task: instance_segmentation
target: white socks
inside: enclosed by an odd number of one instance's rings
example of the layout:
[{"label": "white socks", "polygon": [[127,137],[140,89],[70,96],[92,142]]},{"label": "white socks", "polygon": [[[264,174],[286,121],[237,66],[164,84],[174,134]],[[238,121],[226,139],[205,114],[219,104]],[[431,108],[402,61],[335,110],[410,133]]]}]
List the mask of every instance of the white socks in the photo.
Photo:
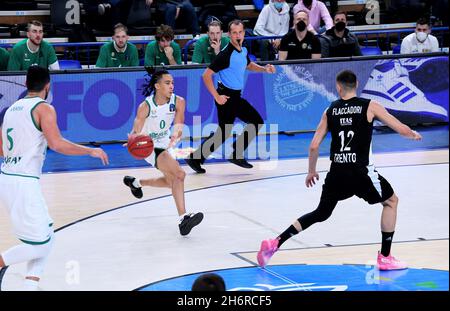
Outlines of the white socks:
[{"label": "white socks", "polygon": [[133,184],[133,186],[137,188],[141,188],[143,186],[139,183],[141,182],[136,178],[135,179],[132,184]]},{"label": "white socks", "polygon": [[180,217],[179,222],[180,224],[183,220],[185,215],[187,215],[187,213],[185,213],[179,216]]}]

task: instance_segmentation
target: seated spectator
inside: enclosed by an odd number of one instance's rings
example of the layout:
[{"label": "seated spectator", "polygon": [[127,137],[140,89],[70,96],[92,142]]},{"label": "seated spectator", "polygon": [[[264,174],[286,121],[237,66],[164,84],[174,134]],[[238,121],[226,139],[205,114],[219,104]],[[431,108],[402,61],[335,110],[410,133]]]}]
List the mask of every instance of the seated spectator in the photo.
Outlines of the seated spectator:
[{"label": "seated spectator", "polygon": [[[285,0],[270,0],[269,4],[264,7],[258,17],[258,19],[254,28],[254,34],[258,36],[284,36],[289,30],[289,22],[290,18],[289,13],[290,8]],[[260,47],[261,60],[265,61],[270,60],[274,60],[282,39],[275,39],[273,40],[258,40]]]},{"label": "seated spectator", "polygon": [[191,289],[193,291],[225,291],[226,287],[225,282],[223,278],[217,274],[213,273],[207,273],[199,276],[194,282]]},{"label": "seated spectator", "polygon": [[175,42],[173,42],[174,36],[174,31],[170,26],[166,25],[162,25],[157,28],[155,37],[155,41],[150,42],[146,48],[144,66],[165,65],[172,65],[181,64],[181,49],[179,45]]},{"label": "seated spectator", "polygon": [[416,26],[415,32],[406,36],[402,41],[400,54],[424,53],[435,52],[439,52],[439,45],[438,41],[436,37],[430,34],[431,30],[431,27],[426,19],[422,18],[417,21]]},{"label": "seated spectator", "polygon": [[9,52],[5,49],[1,47],[0,48],[0,71],[6,71],[7,69],[9,57]]},{"label": "seated spectator", "polygon": [[27,70],[32,65],[36,65],[53,70],[59,70],[59,65],[54,48],[44,40],[43,26],[41,22],[34,20],[29,22],[27,28],[27,37],[29,38],[16,43],[11,52],[8,64],[8,71],[14,71]]},{"label": "seated spectator", "polygon": [[112,37],[113,41],[104,44],[100,50],[99,56],[96,65],[97,68],[114,67],[126,67],[139,66],[139,61],[138,52],[136,46],[128,41],[129,37],[127,33],[128,31],[127,27],[120,23],[119,23],[114,26],[114,34]]},{"label": "seated spectator", "polygon": [[213,2],[205,1],[206,3],[202,4],[199,14],[198,20],[201,26],[207,29],[209,24],[212,20],[220,20],[223,25],[228,25],[232,21],[239,18],[236,10],[234,6],[234,2],[231,0],[217,0]]},{"label": "seated spectator", "polygon": [[[320,34],[333,27],[333,21],[328,10],[326,6],[323,2],[316,0],[298,0],[298,3],[294,6],[293,11],[294,15],[301,10],[303,10],[307,12],[309,16],[310,23],[308,26],[308,30],[315,34]],[[321,21],[323,21],[326,27],[321,27]]]},{"label": "seated spectator", "polygon": [[362,55],[358,41],[357,37],[346,28],[347,24],[347,17],[345,12],[337,12],[334,17],[334,27],[326,31],[326,33],[320,37],[321,43],[322,58],[329,57],[337,57],[358,56]]},{"label": "seated spectator", "polygon": [[221,28],[221,24],[218,20],[209,22],[207,36],[200,38],[195,44],[192,60],[192,63],[211,63],[216,57],[219,53],[230,41],[229,37],[222,36],[223,32]]},{"label": "seated spectator", "polygon": [[[194,36],[200,33],[200,30],[196,12],[194,7],[189,0],[156,0],[156,5],[157,9],[164,17],[164,23],[174,29],[176,28],[176,21],[182,19],[183,25],[187,28],[187,32],[193,34]],[[147,0],[147,4],[148,3],[152,4],[153,0]]]},{"label": "seated spectator", "polygon": [[316,59],[321,58],[321,47],[319,39],[311,32],[307,30],[307,25],[309,24],[308,13],[305,11],[298,11],[294,17],[294,29],[282,37],[279,50],[279,60],[309,59]]}]

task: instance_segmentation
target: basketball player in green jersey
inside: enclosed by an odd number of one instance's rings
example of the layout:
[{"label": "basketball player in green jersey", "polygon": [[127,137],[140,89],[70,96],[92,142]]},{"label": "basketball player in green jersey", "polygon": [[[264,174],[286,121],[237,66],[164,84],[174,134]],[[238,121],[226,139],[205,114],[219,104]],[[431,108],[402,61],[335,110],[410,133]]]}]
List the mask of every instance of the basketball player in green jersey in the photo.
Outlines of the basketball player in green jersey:
[{"label": "basketball player in green jersey", "polygon": [[[137,198],[143,198],[142,186],[163,187],[170,188],[172,192],[180,219],[179,225],[180,235],[188,235],[192,228],[199,224],[203,218],[203,213],[186,213],[185,205],[184,186],[184,180],[186,174],[179,164],[170,153],[172,147],[178,142],[182,135],[182,130],[184,125],[185,99],[174,94],[174,80],[167,70],[161,70],[152,74],[149,82],[144,91],[145,99],[140,105],[137,112],[132,131],[130,135],[139,134],[149,135],[153,139],[154,145],[154,149],[151,155],[145,159],[149,163],[162,172],[164,176],[157,178],[139,180],[131,176],[125,176],[123,182],[130,188],[133,195]],[[174,132],[172,136],[170,130],[173,123]]]},{"label": "basketball player in green jersey", "polygon": [[90,148],[75,144],[63,138],[57,125],[57,116],[54,108],[46,102],[50,87],[50,77],[48,69],[32,65],[28,70],[26,79],[27,93],[26,97],[17,101],[6,111],[1,129],[0,144],[0,156],[4,157],[0,172],[0,205],[5,206],[11,220],[14,233],[22,243],[1,253],[0,260],[0,268],[22,262],[27,262],[27,271],[25,281],[25,290],[36,290],[54,240],[52,227],[53,221],[49,215],[47,206],[43,197],[39,181],[46,152],[48,146],[56,152],[67,155],[88,155],[100,159],[104,164],[108,164],[108,156],[101,148]]}]

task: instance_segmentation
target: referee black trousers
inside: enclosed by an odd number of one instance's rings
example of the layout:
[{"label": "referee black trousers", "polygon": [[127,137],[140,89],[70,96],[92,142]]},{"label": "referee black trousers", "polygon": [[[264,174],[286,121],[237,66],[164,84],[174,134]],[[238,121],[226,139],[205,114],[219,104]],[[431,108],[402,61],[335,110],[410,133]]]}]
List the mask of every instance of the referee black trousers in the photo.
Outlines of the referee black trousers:
[{"label": "referee black trousers", "polygon": [[233,144],[233,150],[232,157],[235,159],[244,159],[244,152],[250,143],[257,135],[264,122],[261,116],[255,108],[246,100],[241,97],[241,91],[227,88],[220,83],[217,89],[219,94],[229,96],[229,98],[224,105],[220,105],[216,102],[215,102],[218,114],[218,128],[214,134],[214,135],[205,140],[197,150],[193,153],[193,158],[197,159],[201,159],[201,163],[204,163],[205,159],[218,148],[222,145],[225,140],[230,137],[235,119],[238,118],[247,124],[243,132]]}]

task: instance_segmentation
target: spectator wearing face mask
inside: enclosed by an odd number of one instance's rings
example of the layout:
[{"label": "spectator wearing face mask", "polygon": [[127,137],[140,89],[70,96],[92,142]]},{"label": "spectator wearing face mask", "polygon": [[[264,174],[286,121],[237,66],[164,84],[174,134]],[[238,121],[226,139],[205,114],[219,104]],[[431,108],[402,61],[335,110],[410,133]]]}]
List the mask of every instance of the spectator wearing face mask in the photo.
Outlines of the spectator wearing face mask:
[{"label": "spectator wearing face mask", "polygon": [[[289,30],[289,22],[290,18],[289,13],[290,8],[285,0],[270,0],[269,4],[265,5],[258,17],[253,33],[258,36],[284,36]],[[274,59],[282,39],[275,39],[273,40],[257,40],[260,46],[261,60],[265,61]]]},{"label": "spectator wearing face mask", "polygon": [[316,59],[321,58],[321,47],[320,40],[311,32],[307,30],[307,26],[309,23],[308,13],[305,11],[298,11],[294,17],[294,30],[285,35],[281,40],[279,52],[279,60],[308,59]]},{"label": "spectator wearing face mask", "polygon": [[416,28],[414,33],[410,34],[403,39],[401,45],[401,54],[426,53],[435,52],[439,52],[439,45],[438,41],[436,37],[430,34],[431,30],[430,25],[426,19],[422,18],[416,22]]},{"label": "spectator wearing face mask", "polygon": [[[314,34],[320,34],[333,27],[333,20],[326,6],[323,2],[316,0],[298,0],[298,3],[294,6],[293,11],[294,16],[297,13],[302,10],[307,12],[309,16],[309,20],[310,22],[308,26],[308,30]],[[321,21],[323,21],[326,27],[321,27]]]},{"label": "spectator wearing face mask", "polygon": [[326,33],[320,37],[321,43],[322,58],[331,57],[337,57],[360,56],[362,55],[358,41],[357,37],[346,28],[347,24],[346,12],[337,12],[334,17],[334,27],[326,31]]}]

